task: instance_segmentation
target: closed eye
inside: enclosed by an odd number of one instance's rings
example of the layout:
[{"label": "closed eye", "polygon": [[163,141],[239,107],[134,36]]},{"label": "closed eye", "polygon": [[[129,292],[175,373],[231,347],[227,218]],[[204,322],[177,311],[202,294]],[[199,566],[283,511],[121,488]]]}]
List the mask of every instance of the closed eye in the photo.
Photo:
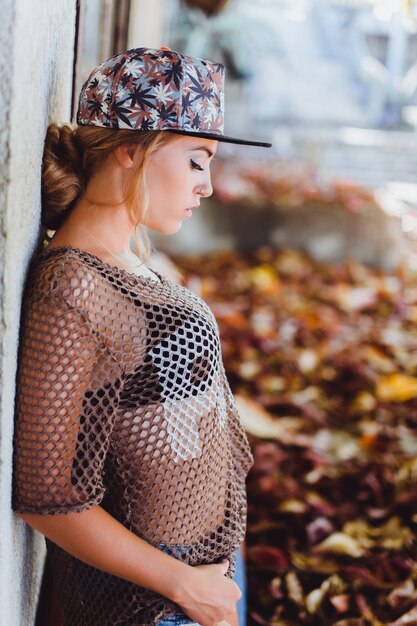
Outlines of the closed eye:
[{"label": "closed eye", "polygon": [[204,171],[204,167],[203,169],[201,166],[191,159],[190,158],[190,163],[192,168],[200,171]]}]

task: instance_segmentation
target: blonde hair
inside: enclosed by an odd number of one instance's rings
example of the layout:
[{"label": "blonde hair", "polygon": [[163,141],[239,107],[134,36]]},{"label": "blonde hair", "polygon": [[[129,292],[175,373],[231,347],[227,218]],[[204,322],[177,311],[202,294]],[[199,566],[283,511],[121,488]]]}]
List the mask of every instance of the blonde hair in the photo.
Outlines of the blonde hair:
[{"label": "blonde hair", "polygon": [[148,209],[149,197],[145,179],[145,166],[150,155],[166,144],[179,138],[176,135],[162,131],[138,131],[126,129],[115,130],[91,126],[80,126],[72,127],[68,124],[60,125],[53,123],[48,128],[45,143],[42,170],[42,214],[43,240],[51,241],[51,232],[59,228],[79,199],[92,175],[99,169],[114,150],[121,145],[133,146],[135,164],[126,180],[124,200],[129,208],[130,214],[135,224],[134,231],[135,254],[143,263],[147,261],[152,251],[152,244],[142,223]]}]

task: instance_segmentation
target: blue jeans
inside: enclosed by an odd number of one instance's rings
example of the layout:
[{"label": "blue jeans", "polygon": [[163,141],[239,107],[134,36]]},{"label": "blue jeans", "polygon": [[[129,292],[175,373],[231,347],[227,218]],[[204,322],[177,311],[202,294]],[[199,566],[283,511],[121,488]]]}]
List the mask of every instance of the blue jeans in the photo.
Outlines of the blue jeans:
[{"label": "blue jeans", "polygon": [[[236,572],[233,580],[234,580],[242,592],[242,596],[237,604],[239,626],[246,626],[246,580],[245,565],[241,550],[236,550]],[[178,626],[186,624],[188,626],[200,626],[184,613],[179,613],[158,622],[157,626]],[[164,544],[159,544],[159,548],[165,548]],[[172,552],[168,549],[166,551],[172,554]],[[177,547],[181,550],[181,546]]]}]

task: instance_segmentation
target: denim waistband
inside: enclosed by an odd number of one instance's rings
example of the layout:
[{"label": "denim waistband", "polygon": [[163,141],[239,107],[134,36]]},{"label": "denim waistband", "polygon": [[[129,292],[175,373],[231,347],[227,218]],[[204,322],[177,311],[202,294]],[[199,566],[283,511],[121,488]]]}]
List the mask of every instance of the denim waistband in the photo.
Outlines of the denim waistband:
[{"label": "denim waistband", "polygon": [[164,619],[162,621],[158,622],[157,626],[176,626],[183,625],[187,624],[187,626],[200,626],[198,623],[194,622],[189,618],[185,615],[183,618],[181,614],[177,614]]},{"label": "denim waistband", "polygon": [[187,544],[170,544],[160,543],[155,545],[171,556],[178,556],[182,557],[192,553],[193,547]]}]

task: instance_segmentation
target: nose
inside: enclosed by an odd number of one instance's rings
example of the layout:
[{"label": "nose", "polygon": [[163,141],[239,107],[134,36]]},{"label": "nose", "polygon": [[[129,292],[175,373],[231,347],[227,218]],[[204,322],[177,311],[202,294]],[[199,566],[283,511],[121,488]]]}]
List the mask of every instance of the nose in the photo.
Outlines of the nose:
[{"label": "nose", "polygon": [[211,182],[211,176],[210,173],[206,181],[202,187],[200,188],[198,192],[201,196],[206,198],[211,196],[213,193],[213,188]]}]

